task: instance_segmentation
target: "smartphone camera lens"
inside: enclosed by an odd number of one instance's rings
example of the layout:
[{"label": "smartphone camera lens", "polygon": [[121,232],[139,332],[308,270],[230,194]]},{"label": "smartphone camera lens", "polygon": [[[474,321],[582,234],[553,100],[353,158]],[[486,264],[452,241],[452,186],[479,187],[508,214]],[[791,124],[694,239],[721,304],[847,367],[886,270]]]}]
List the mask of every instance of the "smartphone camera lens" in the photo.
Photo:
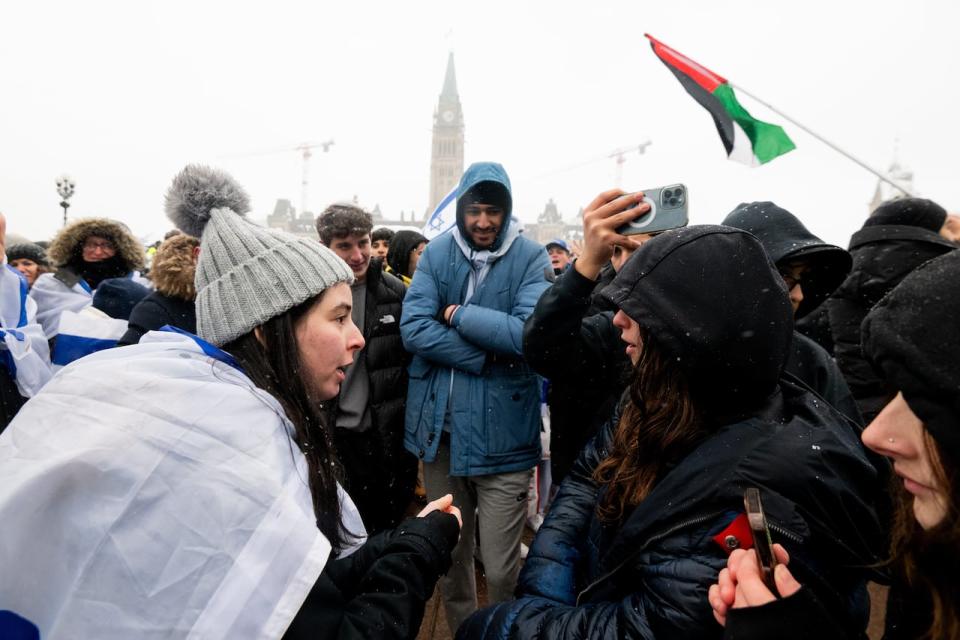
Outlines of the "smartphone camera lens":
[{"label": "smartphone camera lens", "polygon": [[668,201],[669,205],[672,206],[676,206],[678,202],[677,198],[670,198]]},{"label": "smartphone camera lens", "polygon": [[669,190],[665,190],[663,194],[665,199],[668,200],[673,196],[673,192],[672,191],[668,189]]}]

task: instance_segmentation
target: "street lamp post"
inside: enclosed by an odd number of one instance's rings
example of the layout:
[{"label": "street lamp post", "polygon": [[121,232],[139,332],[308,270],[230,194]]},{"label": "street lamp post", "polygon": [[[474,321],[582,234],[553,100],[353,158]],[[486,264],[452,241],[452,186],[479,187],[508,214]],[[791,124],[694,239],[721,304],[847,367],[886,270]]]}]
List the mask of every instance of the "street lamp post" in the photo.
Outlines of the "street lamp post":
[{"label": "street lamp post", "polygon": [[70,205],[69,200],[75,192],[75,181],[67,175],[62,175],[56,179],[57,191],[62,199],[60,205],[63,209],[63,223],[66,227],[68,214],[68,209]]}]

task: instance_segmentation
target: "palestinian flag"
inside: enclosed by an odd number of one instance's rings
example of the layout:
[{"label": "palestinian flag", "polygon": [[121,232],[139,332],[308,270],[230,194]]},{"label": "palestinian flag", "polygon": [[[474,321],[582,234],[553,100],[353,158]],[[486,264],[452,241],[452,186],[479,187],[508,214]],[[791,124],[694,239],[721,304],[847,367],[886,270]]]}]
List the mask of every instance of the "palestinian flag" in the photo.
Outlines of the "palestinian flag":
[{"label": "palestinian flag", "polygon": [[794,149],[795,145],[781,127],[755,119],[740,105],[731,86],[727,80],[660,42],[648,34],[644,34],[650,41],[654,52],[677,78],[688,93],[712,115],[729,159],[753,166],[763,164]]}]

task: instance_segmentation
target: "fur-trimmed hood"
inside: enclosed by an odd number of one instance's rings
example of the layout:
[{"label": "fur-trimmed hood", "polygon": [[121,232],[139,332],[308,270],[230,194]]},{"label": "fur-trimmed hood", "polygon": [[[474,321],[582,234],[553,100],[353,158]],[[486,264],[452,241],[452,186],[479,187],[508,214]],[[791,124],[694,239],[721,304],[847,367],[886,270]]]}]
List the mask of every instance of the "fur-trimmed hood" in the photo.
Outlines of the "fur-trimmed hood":
[{"label": "fur-trimmed hood", "polygon": [[193,251],[201,245],[199,239],[185,234],[178,234],[169,238],[162,243],[156,252],[149,275],[157,291],[164,295],[192,302],[196,297],[196,291],[194,281],[196,265],[193,259]]},{"label": "fur-trimmed hood", "polygon": [[125,225],[117,221],[105,218],[83,218],[73,221],[61,229],[52,240],[47,250],[48,257],[58,268],[67,265],[78,253],[80,247],[87,238],[94,235],[109,239],[117,246],[117,254],[126,264],[130,271],[143,270],[145,263],[145,251],[143,246]]}]

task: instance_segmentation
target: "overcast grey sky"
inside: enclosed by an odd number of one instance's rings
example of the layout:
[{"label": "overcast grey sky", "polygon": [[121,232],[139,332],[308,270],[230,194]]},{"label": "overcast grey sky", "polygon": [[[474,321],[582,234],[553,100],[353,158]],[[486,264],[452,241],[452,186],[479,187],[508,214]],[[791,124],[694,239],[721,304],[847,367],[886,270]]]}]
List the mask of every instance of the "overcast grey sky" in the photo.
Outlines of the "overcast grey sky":
[{"label": "overcast grey sky", "polygon": [[310,208],[356,195],[362,204],[391,214],[427,208],[432,113],[441,88],[448,51],[453,50],[466,125],[466,162],[497,159],[513,177],[515,212],[532,221],[552,196],[567,219],[615,180],[615,164],[604,156],[614,149],[652,139],[645,156],[631,155],[624,169],[624,187],[631,190],[682,181],[690,188],[692,222],[717,222],[740,201],[772,199],[800,216],[816,234],[841,245],[861,223],[877,180],[743,95],[740,102],[756,117],[784,125],[799,149],[762,167],[752,169],[727,160],[711,119],[651,52],[644,31],[768,101],[880,169],[889,166],[899,139],[898,160],[916,173],[915,190],[953,210],[960,209],[956,154],[960,141],[957,121],[960,4],[951,1],[793,2],[542,2],[201,2],[6,2],[0,18],[0,206],[8,218],[8,229],[38,239],[51,236],[62,222],[53,180],[65,171],[78,181],[71,216],[99,215],[122,219],[140,236],[155,236],[170,227],[162,212],[163,194],[173,175],[187,162],[213,163],[229,171],[249,190],[257,217],[265,217],[279,197],[299,205],[301,165],[298,153],[240,155],[333,137],[336,146],[312,159]]}]

